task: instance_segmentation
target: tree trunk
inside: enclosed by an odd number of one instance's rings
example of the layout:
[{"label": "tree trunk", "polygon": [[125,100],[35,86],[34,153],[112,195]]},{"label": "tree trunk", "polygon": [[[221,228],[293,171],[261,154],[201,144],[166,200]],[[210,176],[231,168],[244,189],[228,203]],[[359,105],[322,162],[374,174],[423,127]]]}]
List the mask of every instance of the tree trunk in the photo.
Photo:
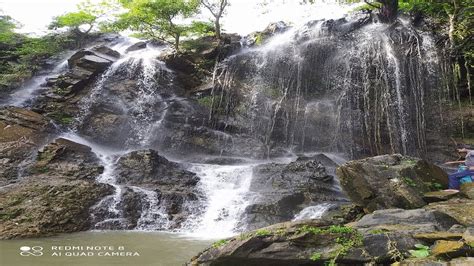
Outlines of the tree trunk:
[{"label": "tree trunk", "polygon": [[180,38],[180,34],[176,34],[175,37],[175,46],[174,44],[176,52],[179,52]]},{"label": "tree trunk", "polygon": [[215,28],[216,38],[219,40],[221,40],[221,34],[220,19],[218,18],[216,18],[215,23]]},{"label": "tree trunk", "polygon": [[382,6],[380,10],[380,14],[379,16],[382,22],[386,23],[390,23],[396,20],[396,19],[398,15],[398,0],[381,0],[379,1],[382,5]]}]

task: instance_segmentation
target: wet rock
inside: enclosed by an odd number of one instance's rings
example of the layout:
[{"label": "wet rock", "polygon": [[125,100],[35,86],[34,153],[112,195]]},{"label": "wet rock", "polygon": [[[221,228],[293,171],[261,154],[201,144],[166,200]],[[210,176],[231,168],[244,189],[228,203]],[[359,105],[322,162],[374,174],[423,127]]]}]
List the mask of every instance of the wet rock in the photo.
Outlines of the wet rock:
[{"label": "wet rock", "polygon": [[353,202],[365,208],[366,212],[371,212],[375,210],[387,208],[402,208],[409,209],[422,207],[427,204],[423,198],[423,193],[430,191],[432,184],[436,183],[446,187],[447,185],[447,175],[442,169],[425,161],[419,159],[398,155],[383,155],[356,161],[351,161],[344,164],[337,169],[337,174],[340,179],[342,188]]},{"label": "wet rock", "polygon": [[[99,72],[104,70],[113,63],[114,59],[118,58],[120,55],[115,51],[106,47],[102,46],[96,48],[108,56],[100,56],[100,53],[95,53],[89,50],[81,50],[77,52],[68,59],[68,64],[71,69],[77,66],[94,72]],[[110,56],[114,54],[116,56]]]},{"label": "wet rock", "polygon": [[80,128],[80,133],[100,143],[111,145],[123,145],[129,137],[131,130],[131,126],[129,123],[128,117],[125,115],[108,112],[102,112],[96,111],[91,114],[84,122]]},{"label": "wet rock", "polygon": [[429,203],[434,202],[445,201],[450,199],[458,195],[459,195],[459,191],[449,190],[445,190],[441,191],[435,191],[426,193],[423,195],[423,199],[427,202]]},{"label": "wet rock", "polygon": [[416,232],[422,232],[445,231],[455,224],[457,224],[456,220],[450,216],[441,212],[422,209],[407,210],[399,209],[388,209],[382,210],[375,211],[371,214],[365,215],[363,218],[356,222],[355,227],[361,229],[381,229],[393,231]]},{"label": "wet rock", "polygon": [[474,200],[464,199],[452,199],[447,201],[441,202],[431,203],[427,206],[425,208],[429,210],[435,210],[446,214],[456,219],[458,223],[467,226],[474,226]]},{"label": "wet rock", "polygon": [[92,49],[92,50],[100,55],[103,55],[114,58],[111,60],[113,60],[121,57],[120,53],[106,46],[102,45],[101,46],[97,46],[93,48]]},{"label": "wet rock", "polygon": [[98,183],[94,180],[102,173],[102,167],[98,164],[98,160],[88,147],[63,139],[59,139],[44,148],[38,155],[32,171],[28,172],[19,182],[4,188],[0,191],[0,238],[40,237],[60,233],[86,230],[91,227],[90,208],[107,195],[113,193],[113,187]]},{"label": "wet rock", "polygon": [[474,200],[474,183],[465,183],[461,185],[460,190],[463,195],[470,199]]},{"label": "wet rock", "polygon": [[117,182],[120,184],[140,187],[150,191],[154,191],[160,206],[164,208],[170,219],[175,224],[171,227],[177,227],[183,221],[182,217],[188,217],[190,210],[186,208],[197,202],[199,196],[199,192],[196,187],[199,179],[195,174],[186,170],[179,164],[172,162],[161,156],[155,150],[143,150],[132,152],[121,157],[118,162],[115,172],[117,177]]},{"label": "wet rock", "polygon": [[139,41],[141,42],[138,42],[128,47],[126,50],[127,53],[130,52],[139,50],[144,49],[145,49],[147,45],[146,42],[145,42]]},{"label": "wet rock", "polygon": [[82,231],[91,228],[89,208],[95,204],[103,197],[111,193],[113,188],[110,186],[82,180],[72,180],[65,178],[53,178],[46,175],[41,176],[31,177],[24,181],[11,187],[4,189],[0,192],[0,204],[2,208],[0,211],[0,239],[32,237],[46,236],[61,233]]},{"label": "wet rock", "polygon": [[100,161],[92,151],[90,147],[80,144],[74,142],[63,138],[59,138],[41,149],[38,153],[36,162],[32,167],[30,171],[37,173],[38,172],[47,172],[49,176],[61,176],[70,179],[86,179],[93,180],[103,172],[103,167],[100,162]]},{"label": "wet rock", "polygon": [[270,224],[290,220],[305,207],[316,205],[322,202],[333,201],[343,201],[344,197],[337,189],[334,184],[332,176],[328,175],[324,166],[316,161],[311,160],[307,161],[297,161],[286,165],[274,163],[256,166],[253,170],[253,176],[249,191],[257,195],[254,203],[247,207],[244,222],[250,229],[266,226]]},{"label": "wet rock", "polygon": [[37,149],[45,143],[49,135],[55,131],[53,126],[48,119],[39,114],[29,110],[13,107],[0,109],[0,186],[13,182],[17,179],[21,165],[31,159]]}]

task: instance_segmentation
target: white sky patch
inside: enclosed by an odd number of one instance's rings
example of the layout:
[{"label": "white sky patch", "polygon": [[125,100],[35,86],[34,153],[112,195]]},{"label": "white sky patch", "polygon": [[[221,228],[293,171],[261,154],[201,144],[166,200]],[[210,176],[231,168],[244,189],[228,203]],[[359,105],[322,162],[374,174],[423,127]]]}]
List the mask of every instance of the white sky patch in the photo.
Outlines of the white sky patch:
[{"label": "white sky patch", "polygon": [[[302,23],[311,19],[321,19],[338,18],[342,17],[349,11],[355,7],[351,6],[342,6],[336,3],[337,0],[321,0],[317,3],[313,5],[299,5],[300,0],[228,0],[231,4],[228,9],[222,21],[225,32],[234,33],[245,35],[254,31],[262,30],[271,22],[283,21],[297,25]],[[53,17],[69,12],[77,10],[77,4],[83,0],[0,0],[0,8],[5,14],[9,15],[22,24],[22,28],[17,31],[25,33],[33,33],[37,35],[44,34]],[[196,18],[207,20],[211,18],[206,9]],[[91,2],[100,2],[100,0],[91,0]]]}]

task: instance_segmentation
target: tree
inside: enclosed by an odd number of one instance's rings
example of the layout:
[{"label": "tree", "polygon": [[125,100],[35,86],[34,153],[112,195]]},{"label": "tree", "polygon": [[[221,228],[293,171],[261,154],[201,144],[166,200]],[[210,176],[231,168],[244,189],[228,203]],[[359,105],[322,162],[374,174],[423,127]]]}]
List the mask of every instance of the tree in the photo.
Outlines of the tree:
[{"label": "tree", "polygon": [[[74,12],[67,13],[63,15],[55,17],[53,21],[48,28],[53,29],[62,28],[66,27],[71,29],[71,31],[80,35],[88,34],[92,30],[97,19],[97,17],[91,14],[89,14],[84,11],[80,11]],[[87,26],[87,29],[83,31],[81,29],[82,26]]]},{"label": "tree", "polygon": [[113,27],[117,30],[124,30],[128,29],[140,32],[145,37],[163,41],[172,45],[179,51],[180,42],[182,37],[187,35],[193,31],[195,24],[187,25],[189,24],[178,23],[179,19],[186,19],[197,13],[200,2],[197,0],[121,0],[122,5],[127,11],[119,16]]},{"label": "tree", "polygon": [[214,18],[215,33],[217,38],[220,40],[221,38],[221,27],[220,20],[224,13],[226,7],[229,5],[228,0],[202,0],[201,2],[203,6],[207,8],[213,16]]},{"label": "tree", "polygon": [[104,0],[98,3],[93,3],[89,0],[87,0],[77,5],[79,11],[71,12],[55,17],[49,26],[49,29],[67,28],[77,35],[80,36],[84,36],[91,32],[94,27],[98,24],[99,19],[105,16],[108,12],[117,8],[112,0]]}]

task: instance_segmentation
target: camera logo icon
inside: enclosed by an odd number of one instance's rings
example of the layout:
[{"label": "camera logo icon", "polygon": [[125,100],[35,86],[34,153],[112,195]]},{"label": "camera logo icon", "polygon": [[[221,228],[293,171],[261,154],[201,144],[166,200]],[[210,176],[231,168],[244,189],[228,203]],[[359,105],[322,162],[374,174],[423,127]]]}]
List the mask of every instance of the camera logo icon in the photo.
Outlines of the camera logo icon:
[{"label": "camera logo icon", "polygon": [[43,254],[43,247],[39,246],[31,246],[33,247],[27,246],[23,246],[21,247],[20,248],[20,255],[23,256],[42,256]]}]

